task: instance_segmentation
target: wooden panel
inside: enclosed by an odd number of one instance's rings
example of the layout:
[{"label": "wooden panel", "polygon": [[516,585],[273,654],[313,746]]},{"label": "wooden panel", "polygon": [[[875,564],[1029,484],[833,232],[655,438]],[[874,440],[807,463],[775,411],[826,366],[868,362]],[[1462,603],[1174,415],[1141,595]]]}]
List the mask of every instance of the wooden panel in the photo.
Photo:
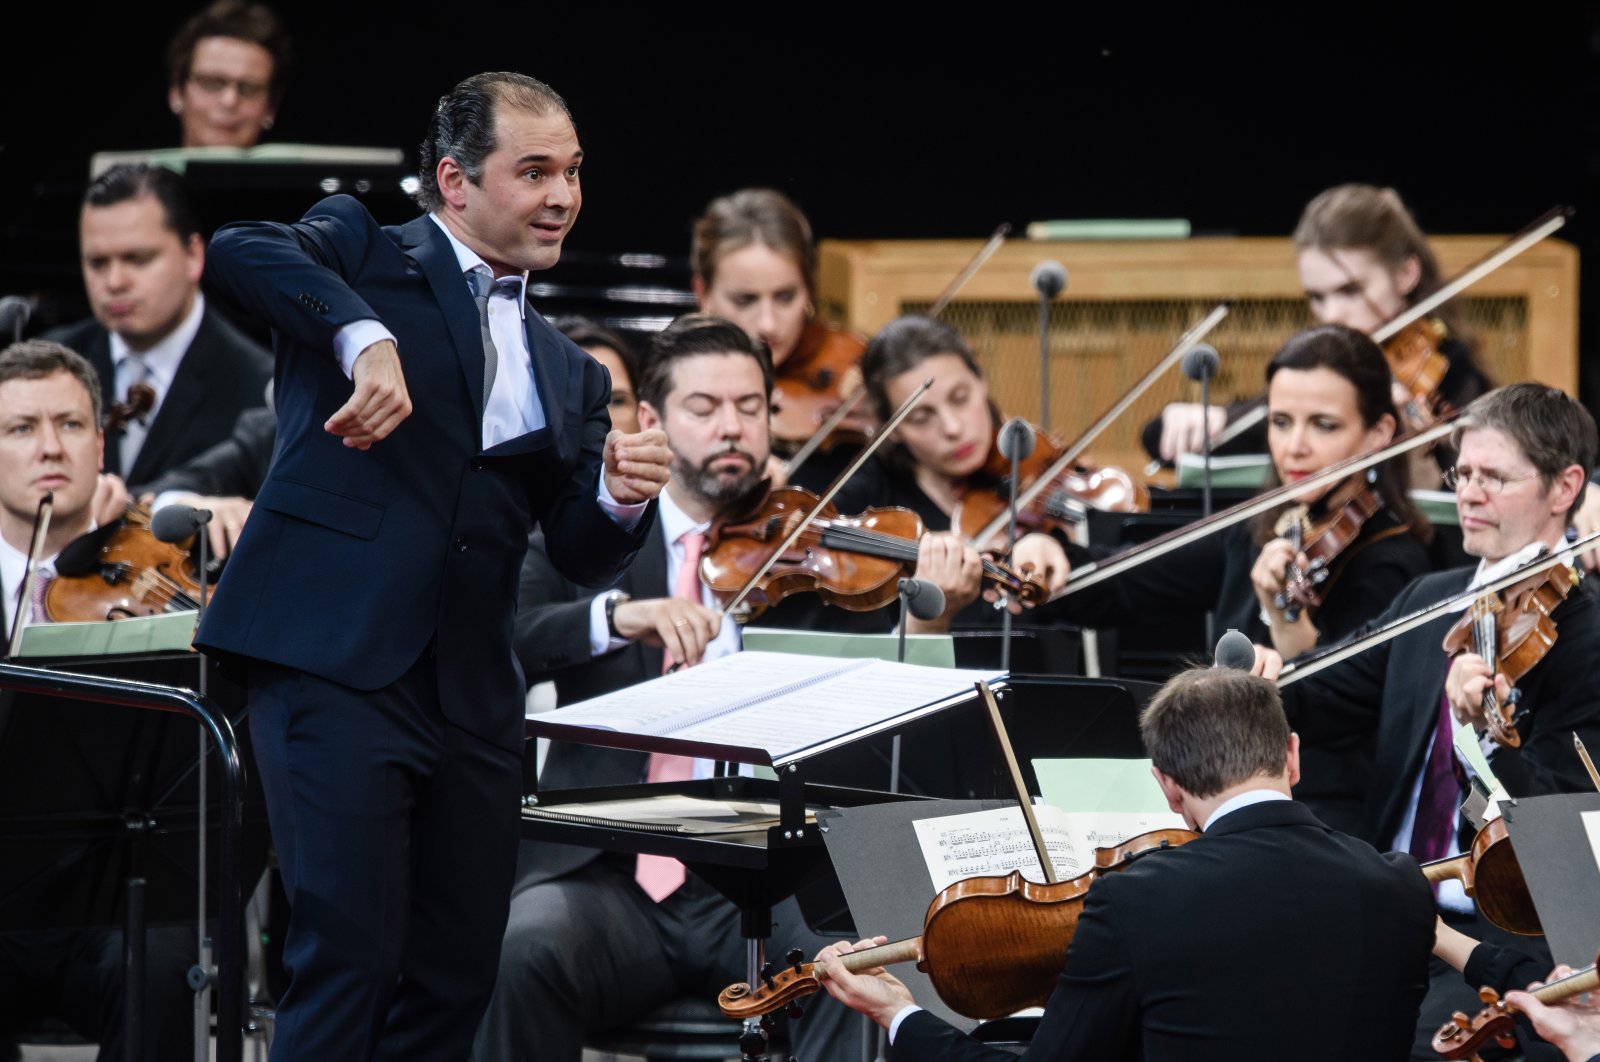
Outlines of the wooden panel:
[{"label": "wooden panel", "polygon": [[[1223,369],[1212,390],[1217,401],[1258,393],[1266,361],[1288,335],[1313,323],[1299,284],[1291,242],[1284,238],[1200,238],[1180,241],[1096,242],[1007,242],[967,284],[943,315],[966,335],[983,362],[995,395],[1005,413],[1036,418],[1039,410],[1038,307],[1029,276],[1037,263],[1054,258],[1069,270],[1069,287],[1050,309],[1050,426],[1070,439],[1092,422],[1218,302],[1230,302],[1230,316],[1208,337],[1223,356]],[[1549,238],[1478,282],[1458,300],[1484,370],[1497,382],[1533,379],[1577,393],[1578,256],[1574,246]],[[925,311],[983,244],[976,241],[824,241],[820,247],[819,295],[824,313],[869,334],[903,312]],[[1152,388],[1093,448],[1100,459],[1135,467],[1143,464],[1138,429],[1168,401],[1198,399],[1198,387],[1175,371]],[[1502,245],[1503,236],[1433,237],[1444,275],[1452,276]]]}]

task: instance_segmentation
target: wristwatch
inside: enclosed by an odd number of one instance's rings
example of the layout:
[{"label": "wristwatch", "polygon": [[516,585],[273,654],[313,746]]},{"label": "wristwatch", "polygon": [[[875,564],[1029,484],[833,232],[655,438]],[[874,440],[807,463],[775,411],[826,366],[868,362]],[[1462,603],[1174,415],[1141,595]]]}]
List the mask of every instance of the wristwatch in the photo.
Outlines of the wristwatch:
[{"label": "wristwatch", "polygon": [[615,609],[618,604],[632,600],[631,595],[619,590],[613,590],[605,594],[603,608],[607,630],[610,637],[616,639],[623,639],[615,624],[614,615]]}]

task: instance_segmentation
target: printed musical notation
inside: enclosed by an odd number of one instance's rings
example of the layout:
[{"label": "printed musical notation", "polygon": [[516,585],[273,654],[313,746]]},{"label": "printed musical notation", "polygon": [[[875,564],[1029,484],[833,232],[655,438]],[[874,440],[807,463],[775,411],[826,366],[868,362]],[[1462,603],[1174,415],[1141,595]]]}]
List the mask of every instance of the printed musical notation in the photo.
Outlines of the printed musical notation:
[{"label": "printed musical notation", "polygon": [[[1016,806],[915,821],[914,827],[935,891],[942,890],[953,882],[976,876],[1003,876],[1016,869],[1028,880],[1042,883],[1046,880],[1021,813]],[[1172,814],[1065,812],[1046,804],[1034,808],[1058,880],[1068,880],[1089,870],[1098,847],[1110,847],[1149,830],[1184,827],[1180,817]]]}]

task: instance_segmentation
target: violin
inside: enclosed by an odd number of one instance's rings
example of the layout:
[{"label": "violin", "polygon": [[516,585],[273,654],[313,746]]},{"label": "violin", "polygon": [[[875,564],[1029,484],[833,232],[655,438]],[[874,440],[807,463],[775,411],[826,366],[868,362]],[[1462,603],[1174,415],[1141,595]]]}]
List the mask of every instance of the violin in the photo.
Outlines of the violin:
[{"label": "violin", "polygon": [[151,385],[143,381],[130,385],[125,401],[110,403],[105,414],[103,429],[108,434],[120,433],[129,421],[142,422],[154,406],[155,392]]},{"label": "violin", "polygon": [[[1432,1048],[1446,1059],[1477,1059],[1479,1050],[1491,1039],[1507,1049],[1515,1047],[1513,1030],[1517,1009],[1505,1002],[1493,988],[1484,987],[1479,990],[1479,998],[1485,1005],[1484,1009],[1472,1017],[1458,1011],[1432,1037]],[[1548,1005],[1600,987],[1600,974],[1594,964],[1548,983],[1530,993],[1541,1002]]]},{"label": "violin", "polygon": [[1418,431],[1430,426],[1438,416],[1448,414],[1452,408],[1439,394],[1439,388],[1450,367],[1449,358],[1440,351],[1440,345],[1449,335],[1445,325],[1438,317],[1421,317],[1406,325],[1383,343],[1382,348],[1393,378],[1407,394],[1408,400],[1400,409],[1407,423],[1407,431]]},{"label": "violin", "polygon": [[[1148,512],[1150,503],[1148,490],[1119,467],[1098,467],[1087,461],[1072,461],[1041,485],[1039,479],[1050,474],[1066,448],[1058,438],[1034,426],[1034,448],[1017,466],[1018,526],[1029,531],[1065,529],[1084,521],[1088,508],[1117,512]],[[1009,511],[1011,462],[1001,454],[998,433],[984,465],[974,474],[959,502],[951,524],[969,541],[979,544],[984,531]]]},{"label": "violin", "polygon": [[1303,553],[1308,559],[1304,568],[1292,560],[1286,571],[1286,586],[1273,597],[1273,606],[1283,612],[1289,622],[1296,622],[1303,610],[1319,608],[1322,604],[1321,589],[1330,576],[1332,563],[1356,538],[1364,525],[1383,505],[1375,486],[1377,469],[1370,468],[1364,477],[1352,477],[1330,494],[1322,507],[1323,516],[1314,524],[1310,518],[1310,506],[1303,504],[1291,506],[1281,514],[1275,526],[1275,533],[1291,543],[1297,556]]},{"label": "violin", "polygon": [[[776,370],[774,382],[774,410],[771,422],[771,436],[774,447],[791,451],[811,438],[839,405],[863,386],[859,365],[867,342],[855,333],[813,321],[808,324],[795,351]],[[864,445],[874,429],[871,417],[858,408],[818,444],[823,451],[840,444]]]},{"label": "violin", "polygon": [[[922,936],[844,954],[844,966],[852,972],[909,960],[928,975],[941,999],[956,1012],[977,1019],[998,1018],[1031,1006],[1043,1006],[1057,983],[1091,884],[1099,877],[1125,868],[1137,859],[1187,843],[1200,835],[1185,829],[1162,829],[1141,834],[1115,846],[1096,849],[1095,865],[1076,878],[1050,884],[1031,883],[1016,870],[1005,876],[975,877],[956,882],[941,891],[927,908]],[[719,1007],[728,1018],[743,1019],[770,1013],[820,989],[826,975],[819,963],[793,961],[790,969],[764,975],[758,988],[742,982],[728,986],[718,997]]]},{"label": "violin", "polygon": [[[914,511],[900,507],[871,508],[857,516],[843,517],[831,503],[817,511],[802,534],[752,587],[745,599],[753,615],[795,593],[816,590],[825,601],[851,611],[872,611],[897,599],[899,579],[914,571],[924,524]],[[818,508],[819,497],[802,488],[792,486],[769,492],[763,489],[754,493],[754,503],[734,507],[734,515],[719,518],[711,526],[699,567],[702,580],[724,604],[732,600],[767,562],[775,546],[784,542],[797,522]],[[1029,604],[1042,601],[1048,591],[1040,581],[1024,578],[1001,563],[984,558],[983,576]]]},{"label": "violin", "polygon": [[[1469,649],[1486,659],[1492,674],[1503,674],[1513,684],[1547,654],[1557,638],[1557,627],[1551,615],[1581,578],[1576,565],[1561,562],[1495,593],[1481,594],[1445,636],[1443,646],[1452,657]],[[1490,736],[1503,747],[1518,748],[1522,741],[1516,726],[1521,716],[1517,711],[1518,691],[1513,690],[1506,704],[1499,704],[1492,687],[1485,690],[1483,698]]]},{"label": "violin", "polygon": [[1527,936],[1542,935],[1543,929],[1515,852],[1510,844],[1504,818],[1496,816],[1475,833],[1470,851],[1421,865],[1420,869],[1431,884],[1453,879],[1460,882],[1466,895],[1474,899],[1480,910],[1491,923],[1510,933]]},{"label": "violin", "polygon": [[142,504],[135,504],[118,520],[84,535],[63,549],[56,562],[57,574],[46,589],[44,601],[46,615],[51,622],[101,621],[197,610],[200,588],[187,548],[158,540],[150,530],[150,510]]}]

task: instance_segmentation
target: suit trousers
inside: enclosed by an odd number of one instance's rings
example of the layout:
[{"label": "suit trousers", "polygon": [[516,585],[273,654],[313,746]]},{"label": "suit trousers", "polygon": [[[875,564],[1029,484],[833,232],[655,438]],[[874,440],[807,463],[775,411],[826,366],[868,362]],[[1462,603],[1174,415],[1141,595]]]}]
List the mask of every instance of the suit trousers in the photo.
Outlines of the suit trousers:
[{"label": "suit trousers", "polygon": [[491,988],[513,878],[521,778],[519,757],[446,722],[440,707],[434,659],[430,650],[395,684],[376,691],[359,691],[299,671],[253,662],[250,675],[250,724],[276,850],[291,914],[282,955],[289,982],[278,1007],[271,1060],[390,1059],[459,1061],[466,1056]]},{"label": "suit trousers", "polygon": [[[739,909],[691,873],[678,890],[657,904],[634,882],[631,857],[606,855],[565,876],[528,887],[512,898],[494,994],[474,1045],[472,1062],[579,1062],[586,1034],[622,1025],[675,998],[690,994],[710,1001],[726,986],[747,976],[747,944],[740,934]],[[788,1025],[790,1053],[803,1062],[836,1062],[860,1057],[861,1018],[822,993],[806,998],[804,1017]],[[791,897],[773,907],[773,935],[767,942],[767,958],[781,968],[785,951],[799,947],[808,961],[831,939],[818,936],[807,927],[797,902]],[[738,1051],[730,1036],[729,1057]]]}]

